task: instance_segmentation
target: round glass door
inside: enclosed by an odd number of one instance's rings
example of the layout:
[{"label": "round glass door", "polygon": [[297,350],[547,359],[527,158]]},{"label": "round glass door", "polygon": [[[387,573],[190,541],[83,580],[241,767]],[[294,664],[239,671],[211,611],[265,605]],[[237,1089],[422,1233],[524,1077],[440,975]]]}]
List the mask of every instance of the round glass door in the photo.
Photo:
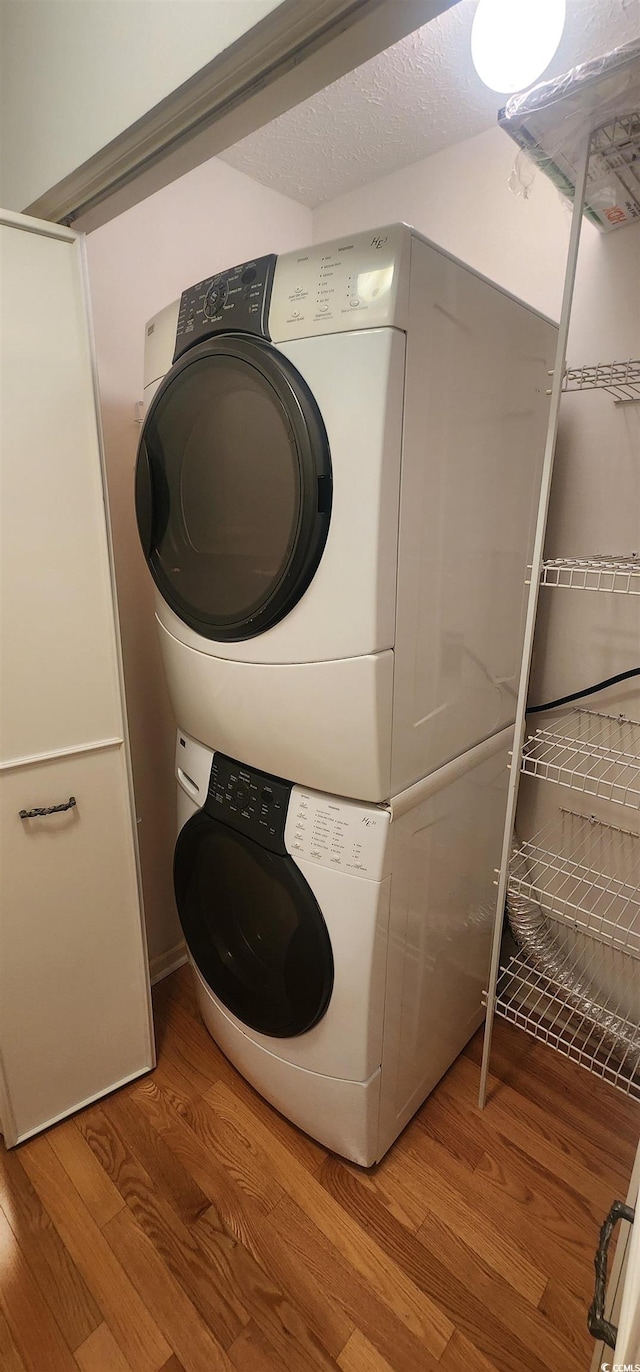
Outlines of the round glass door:
[{"label": "round glass door", "polygon": [[163,597],[184,622],[209,639],[238,640],[256,636],[283,618],[304,593],[318,567],[328,532],[331,500],[331,466],[327,437],[318,407],[298,371],[265,341],[239,335],[219,336],[192,348],[175,365],[154,398],[143,427],[136,466],[136,506],[140,536],[150,570]]},{"label": "round glass door", "polygon": [[200,811],[185,825],[178,838],[174,863],[174,880],[178,911],[187,946],[205,981],[224,1006],[249,1027],[267,1035],[289,1038],[305,1032],[321,1019],[329,1003],[333,984],[333,957],[327,928],[317,901],[299,869],[288,855],[270,852],[251,839]]}]

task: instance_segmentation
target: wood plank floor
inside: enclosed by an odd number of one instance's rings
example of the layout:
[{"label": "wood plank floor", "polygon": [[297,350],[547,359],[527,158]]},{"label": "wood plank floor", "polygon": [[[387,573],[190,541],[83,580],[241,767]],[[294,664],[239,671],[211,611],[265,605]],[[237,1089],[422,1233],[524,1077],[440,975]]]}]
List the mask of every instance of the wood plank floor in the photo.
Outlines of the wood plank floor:
[{"label": "wood plank floor", "polygon": [[328,1154],[268,1107],[219,1053],[199,1021],[185,967],[157,986],[155,996],[159,1062],[155,1072],[11,1152],[0,1152],[0,1366],[7,1372],[325,1372],[587,1372],[592,1348],[585,1324],[599,1226],[612,1200],[625,1194],[640,1129],[640,1106],[504,1023],[496,1025],[490,1104],[482,1114],[476,1108],[481,1042],[475,1038],[380,1165],[368,1173]]}]

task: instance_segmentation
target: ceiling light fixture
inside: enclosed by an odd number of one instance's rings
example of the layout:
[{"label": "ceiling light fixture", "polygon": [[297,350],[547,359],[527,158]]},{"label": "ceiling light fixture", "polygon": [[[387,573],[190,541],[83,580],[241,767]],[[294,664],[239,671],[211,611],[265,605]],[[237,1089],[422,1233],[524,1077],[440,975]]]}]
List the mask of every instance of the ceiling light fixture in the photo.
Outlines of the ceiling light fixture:
[{"label": "ceiling light fixture", "polygon": [[556,52],[563,32],[566,15],[566,0],[479,0],[472,27],[471,49],[474,66],[483,83],[492,90],[506,94],[526,89],[544,72]]}]

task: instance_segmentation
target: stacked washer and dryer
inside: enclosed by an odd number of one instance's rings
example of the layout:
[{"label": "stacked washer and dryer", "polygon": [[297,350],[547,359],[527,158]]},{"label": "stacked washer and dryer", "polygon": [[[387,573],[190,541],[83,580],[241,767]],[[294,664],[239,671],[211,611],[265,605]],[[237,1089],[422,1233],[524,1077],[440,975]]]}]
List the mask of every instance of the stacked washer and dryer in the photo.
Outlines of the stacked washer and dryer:
[{"label": "stacked washer and dryer", "polygon": [[178,835],[174,864],[176,898],[204,1023],[237,1069],[286,1116],[330,1148],[367,1167],[381,1157],[480,1024],[487,970],[524,621],[525,585],[538,500],[556,326],[403,224],[278,256],[262,257],[197,283],[146,325],[145,415],[135,476],[140,540],[157,589],[155,616],[177,724]]}]

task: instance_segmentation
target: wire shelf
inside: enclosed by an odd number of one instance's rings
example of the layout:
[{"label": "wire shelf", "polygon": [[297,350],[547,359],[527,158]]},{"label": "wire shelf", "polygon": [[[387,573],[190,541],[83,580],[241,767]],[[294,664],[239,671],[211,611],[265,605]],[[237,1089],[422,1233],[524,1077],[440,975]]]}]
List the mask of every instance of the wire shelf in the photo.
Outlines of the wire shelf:
[{"label": "wire shelf", "polygon": [[561,808],[557,816],[531,839],[518,845],[509,863],[508,896],[521,896],[536,903],[543,914],[640,959],[640,907],[638,835],[631,832]]},{"label": "wire shelf", "polygon": [[627,200],[637,208],[640,203],[640,112],[636,109],[624,115],[615,117],[609,120],[593,132],[591,143],[591,159],[596,177],[602,168],[614,175],[626,194]]},{"label": "wire shelf", "polygon": [[600,555],[584,558],[557,558],[544,561],[541,569],[540,584],[555,587],[612,592],[622,594],[640,594],[640,559],[635,552],[627,556]]},{"label": "wire shelf", "polygon": [[539,728],[525,743],[522,754],[522,772],[580,792],[640,810],[640,725],[622,715],[616,717],[578,708],[553,725]]},{"label": "wire shelf", "polygon": [[631,359],[624,361],[616,361],[567,369],[563,381],[563,392],[569,392],[603,389],[613,397],[616,404],[632,403],[640,400],[640,359]]},{"label": "wire shelf", "polygon": [[[537,1039],[549,1044],[555,1049],[635,1099],[640,1100],[640,1030],[633,1020],[617,1015],[615,1000],[599,1004],[594,1000],[592,1014],[582,1014],[567,1002],[561,990],[541,974],[524,953],[518,953],[500,971],[497,987],[496,1014],[518,1026]],[[615,1015],[626,1032],[627,1043],[616,1050],[605,1027],[608,1015]],[[568,952],[563,960],[567,976],[572,972],[572,956]],[[637,1034],[637,1048],[633,1045]]]}]

